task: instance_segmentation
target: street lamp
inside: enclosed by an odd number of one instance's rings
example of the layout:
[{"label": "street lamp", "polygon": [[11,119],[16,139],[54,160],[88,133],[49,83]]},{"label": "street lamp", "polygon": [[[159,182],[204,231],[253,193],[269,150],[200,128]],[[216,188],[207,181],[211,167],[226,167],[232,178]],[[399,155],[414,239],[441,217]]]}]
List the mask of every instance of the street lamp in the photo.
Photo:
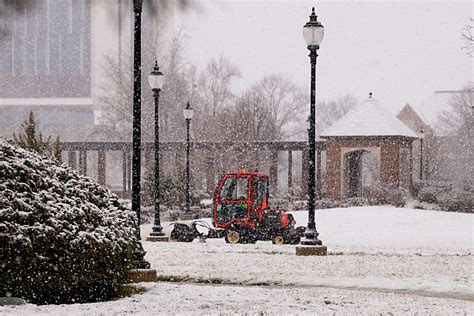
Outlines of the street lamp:
[{"label": "street lamp", "polygon": [[136,231],[137,243],[137,248],[135,252],[136,257],[135,268],[140,269],[150,269],[150,263],[145,260],[144,257],[146,253],[141,243],[140,230],[140,194],[141,156],[141,17],[143,0],[133,0],[134,20],[134,77],[133,100],[133,121],[132,144],[132,211],[135,211],[137,216],[137,227]]},{"label": "street lamp", "polygon": [[185,204],[184,211],[188,213],[191,211],[190,206],[190,168],[189,164],[190,148],[190,126],[191,120],[193,116],[193,110],[190,106],[190,105],[189,101],[186,106],[183,110],[183,114],[186,121],[187,138],[186,145],[186,199]]},{"label": "street lamp", "polygon": [[316,196],[315,187],[315,154],[316,150],[315,137],[316,130],[315,126],[316,122],[316,111],[315,107],[316,91],[316,67],[317,51],[324,36],[324,28],[321,23],[317,21],[317,17],[315,13],[315,8],[313,7],[310,17],[310,21],[305,24],[303,28],[303,36],[310,54],[309,54],[311,66],[311,81],[310,116],[309,118],[310,126],[308,130],[309,151],[308,194],[309,198],[308,203],[308,226],[304,234],[305,238],[301,242],[302,245],[320,245],[323,243],[317,238],[319,234],[316,229],[315,218],[315,200]]},{"label": "street lamp", "polygon": [[155,182],[155,197],[154,195],[155,212],[154,225],[150,234],[150,236],[165,236],[163,229],[160,222],[160,196],[159,173],[159,106],[159,102],[160,92],[164,83],[164,75],[159,69],[157,61],[156,60],[153,70],[149,76],[148,79],[154,95],[154,101],[155,127],[154,125],[155,133],[155,141],[154,139],[155,149],[154,155],[155,161],[155,168],[154,172]]},{"label": "street lamp", "polygon": [[420,130],[420,165],[419,176],[420,180],[423,180],[423,149],[424,131],[422,127]]}]

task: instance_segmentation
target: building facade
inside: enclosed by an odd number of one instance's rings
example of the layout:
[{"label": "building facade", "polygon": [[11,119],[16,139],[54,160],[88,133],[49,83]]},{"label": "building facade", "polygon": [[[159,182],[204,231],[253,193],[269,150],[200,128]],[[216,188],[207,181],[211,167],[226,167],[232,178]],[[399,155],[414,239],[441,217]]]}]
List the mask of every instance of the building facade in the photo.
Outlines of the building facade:
[{"label": "building facade", "polygon": [[[325,196],[332,199],[342,199],[362,196],[364,186],[377,185],[411,191],[412,187],[412,142],[419,136],[387,110],[370,95],[369,98],[351,110],[322,133],[321,138],[326,139],[326,151]],[[369,183],[364,183],[364,174],[370,174],[371,178]]]},{"label": "building facade", "polygon": [[[21,130],[21,124],[32,110],[40,124],[40,128],[44,135],[60,135],[64,141],[85,141],[92,130],[96,126],[100,103],[109,80],[105,66],[107,57],[120,62],[119,56],[131,56],[133,28],[133,10],[132,1],[124,0],[44,0],[32,2],[20,12],[13,10],[4,13],[2,21],[4,32],[0,37],[0,123],[2,127],[0,137],[8,138]],[[143,21],[144,27],[152,31],[157,20],[165,23],[164,19],[152,20],[144,14]],[[173,17],[173,11],[168,9],[166,17]]]}]

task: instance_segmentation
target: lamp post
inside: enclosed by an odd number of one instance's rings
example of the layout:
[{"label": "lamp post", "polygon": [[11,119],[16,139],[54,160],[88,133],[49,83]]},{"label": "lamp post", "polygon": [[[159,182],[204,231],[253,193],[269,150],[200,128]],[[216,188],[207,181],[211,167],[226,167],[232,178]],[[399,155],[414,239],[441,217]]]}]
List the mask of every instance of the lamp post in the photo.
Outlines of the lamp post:
[{"label": "lamp post", "polygon": [[153,70],[149,76],[148,79],[154,95],[154,111],[155,127],[154,125],[155,133],[155,141],[154,139],[155,149],[154,155],[155,161],[155,168],[154,172],[155,182],[155,191],[154,202],[155,212],[154,225],[150,234],[150,236],[154,237],[163,236],[165,235],[162,228],[160,220],[160,196],[159,173],[159,106],[159,102],[160,92],[164,83],[164,75],[159,69],[157,61],[156,60]]},{"label": "lamp post", "polygon": [[422,127],[420,130],[420,160],[419,164],[420,164],[419,176],[420,180],[423,180],[423,149],[424,131]]},{"label": "lamp post", "polygon": [[186,142],[186,198],[184,210],[187,214],[191,211],[190,206],[190,165],[189,167],[190,161],[190,126],[191,120],[193,116],[193,110],[190,106],[190,105],[189,101],[186,106],[183,110],[183,114],[185,118],[186,122],[187,139]]},{"label": "lamp post", "polygon": [[317,231],[315,221],[315,200],[316,196],[315,187],[315,158],[316,146],[315,141],[316,125],[316,111],[315,107],[316,93],[316,67],[317,51],[324,35],[324,28],[321,23],[317,21],[317,17],[315,13],[315,8],[313,7],[310,17],[310,21],[305,24],[303,28],[303,36],[310,54],[309,53],[311,68],[311,84],[310,88],[311,92],[310,105],[310,115],[309,120],[310,126],[308,130],[309,151],[308,182],[308,194],[309,198],[308,203],[308,226],[304,234],[305,238],[301,242],[302,245],[320,245],[323,243],[317,238],[319,234]]},{"label": "lamp post", "polygon": [[133,101],[133,125],[132,148],[132,210],[136,212],[137,218],[137,228],[136,233],[137,241],[137,248],[135,252],[136,257],[135,268],[140,269],[150,269],[150,263],[145,260],[144,257],[146,253],[144,250],[140,240],[140,187],[141,163],[141,17],[143,0],[133,0],[134,20],[134,78]]}]

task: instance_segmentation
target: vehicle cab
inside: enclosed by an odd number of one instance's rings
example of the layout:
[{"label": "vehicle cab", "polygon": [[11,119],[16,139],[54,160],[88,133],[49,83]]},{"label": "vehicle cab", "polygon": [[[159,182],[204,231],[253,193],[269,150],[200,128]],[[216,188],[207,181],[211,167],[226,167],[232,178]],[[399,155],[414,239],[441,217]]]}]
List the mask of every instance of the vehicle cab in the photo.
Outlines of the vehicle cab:
[{"label": "vehicle cab", "polygon": [[246,228],[254,228],[263,220],[268,203],[268,177],[262,174],[241,170],[239,173],[233,173],[223,174],[215,191],[213,199],[213,213],[214,226],[218,228],[225,228],[232,224],[236,224],[236,222]]}]

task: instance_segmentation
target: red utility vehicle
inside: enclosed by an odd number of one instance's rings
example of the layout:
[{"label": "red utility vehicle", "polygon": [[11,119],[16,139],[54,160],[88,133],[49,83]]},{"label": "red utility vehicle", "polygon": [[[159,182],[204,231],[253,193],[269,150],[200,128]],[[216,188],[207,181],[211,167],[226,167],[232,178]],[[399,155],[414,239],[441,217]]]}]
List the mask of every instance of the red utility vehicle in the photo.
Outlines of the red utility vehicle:
[{"label": "red utility vehicle", "polygon": [[214,227],[222,229],[226,242],[231,244],[240,243],[254,243],[258,240],[270,240],[276,244],[282,244],[286,243],[295,244],[299,243],[300,239],[305,228],[301,227],[295,228],[295,221],[292,215],[286,212],[269,208],[268,204],[269,196],[269,181],[267,176],[256,172],[248,172],[241,170],[240,172],[223,174],[217,187],[213,199],[213,221]]}]

